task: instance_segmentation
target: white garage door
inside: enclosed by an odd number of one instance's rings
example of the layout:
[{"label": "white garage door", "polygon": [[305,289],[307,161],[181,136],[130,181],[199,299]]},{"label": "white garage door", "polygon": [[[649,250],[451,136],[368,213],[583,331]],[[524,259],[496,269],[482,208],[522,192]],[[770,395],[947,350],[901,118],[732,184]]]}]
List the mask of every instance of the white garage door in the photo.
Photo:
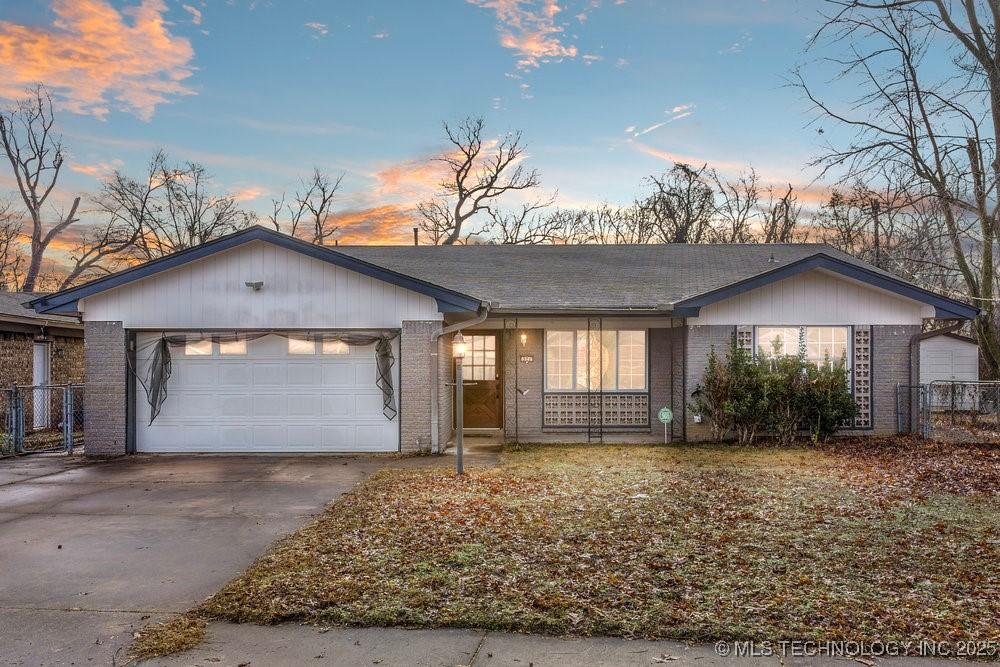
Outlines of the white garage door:
[{"label": "white garage door", "polygon": [[[150,409],[142,386],[136,389],[136,447],[139,452],[382,452],[399,450],[398,416],[391,421],[384,417],[382,395],[376,384],[375,346],[349,346],[317,336],[312,339],[298,339],[272,335],[253,340],[230,343],[192,338],[185,347],[171,347],[172,373],[167,385],[167,397],[155,422],[149,425]],[[137,335],[137,362],[145,378],[154,344],[160,333]],[[398,337],[394,342],[393,384],[398,408]]]}]

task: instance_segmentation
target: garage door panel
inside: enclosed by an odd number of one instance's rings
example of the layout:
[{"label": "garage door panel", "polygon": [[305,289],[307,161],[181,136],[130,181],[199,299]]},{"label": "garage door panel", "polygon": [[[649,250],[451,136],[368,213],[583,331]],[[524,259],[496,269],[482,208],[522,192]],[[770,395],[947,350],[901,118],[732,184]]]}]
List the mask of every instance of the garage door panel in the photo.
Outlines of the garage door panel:
[{"label": "garage door panel", "polygon": [[353,364],[349,362],[338,362],[325,362],[322,367],[322,384],[326,387],[352,387],[355,383],[355,375]]},{"label": "garage door panel", "polygon": [[[248,341],[245,354],[221,354],[219,343],[214,341],[211,355],[186,355],[183,348],[172,348],[173,373],[168,383],[168,396],[156,421],[149,427],[149,408],[141,388],[137,397],[136,437],[138,451],[161,452],[353,452],[399,451],[398,417],[390,422],[382,413],[382,395],[375,385],[374,346],[352,346],[348,354],[321,353],[323,346],[317,343],[315,355],[290,355],[286,339],[275,335]],[[137,357],[141,366],[147,369],[153,344],[159,334],[140,335]],[[398,387],[398,368],[394,368],[394,384]]]}]

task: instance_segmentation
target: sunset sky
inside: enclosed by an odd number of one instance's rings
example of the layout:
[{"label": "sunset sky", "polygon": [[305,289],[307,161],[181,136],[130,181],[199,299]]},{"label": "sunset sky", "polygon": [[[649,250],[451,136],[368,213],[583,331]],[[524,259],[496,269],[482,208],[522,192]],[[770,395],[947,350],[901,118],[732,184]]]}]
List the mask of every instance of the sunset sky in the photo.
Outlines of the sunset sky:
[{"label": "sunset sky", "polygon": [[[482,114],[492,137],[511,128],[521,130],[529,147],[527,164],[541,171],[544,192],[558,190],[559,206],[628,201],[643,190],[642,177],[669,169],[674,159],[709,165],[730,174],[751,163],[767,182],[808,185],[815,174],[804,168],[823,140],[800,93],[785,84],[792,69],[817,57],[802,50],[818,24],[820,3],[809,0],[511,0],[335,1],[311,0],[5,0],[0,7],[0,96],[9,100],[33,82],[43,82],[56,93],[59,124],[70,155],[62,196],[96,191],[100,179],[116,167],[138,175],[154,149],[163,146],[174,159],[201,161],[224,187],[261,212],[315,166],[347,176],[336,208],[343,216],[345,242],[406,242],[411,224],[404,216],[414,202],[433,193],[439,176],[432,158],[443,149],[441,121]],[[0,171],[0,189],[11,189],[9,175]]]}]

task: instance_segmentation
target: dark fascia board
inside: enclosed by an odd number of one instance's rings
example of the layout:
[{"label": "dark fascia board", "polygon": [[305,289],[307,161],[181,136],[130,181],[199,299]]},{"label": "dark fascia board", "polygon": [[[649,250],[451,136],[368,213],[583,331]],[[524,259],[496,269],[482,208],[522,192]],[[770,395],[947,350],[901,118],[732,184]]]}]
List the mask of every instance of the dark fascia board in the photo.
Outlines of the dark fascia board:
[{"label": "dark fascia board", "polygon": [[972,319],[978,315],[979,309],[970,305],[915,286],[909,283],[831,256],[824,253],[818,253],[797,261],[733,284],[674,303],[674,315],[681,317],[696,317],[702,307],[813,269],[824,269],[932,306],[938,318]]},{"label": "dark fascia board", "polygon": [[339,252],[332,248],[318,246],[260,226],[256,226],[214,240],[87,283],[83,285],[30,301],[28,305],[38,313],[76,313],[79,299],[127,284],[253,241],[264,241],[434,298],[441,312],[476,312],[483,302],[479,299],[400,273],[384,268]]}]

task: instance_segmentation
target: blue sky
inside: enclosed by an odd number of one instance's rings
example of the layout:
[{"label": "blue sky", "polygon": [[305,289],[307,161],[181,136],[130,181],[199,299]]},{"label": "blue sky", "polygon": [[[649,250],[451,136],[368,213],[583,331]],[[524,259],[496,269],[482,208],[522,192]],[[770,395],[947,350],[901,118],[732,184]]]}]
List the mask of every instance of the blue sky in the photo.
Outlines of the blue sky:
[{"label": "blue sky", "polygon": [[[817,132],[801,93],[784,85],[792,68],[814,56],[802,54],[805,41],[818,24],[820,2],[784,0],[683,1],[679,0],[538,0],[457,0],[338,2],[311,0],[41,0],[0,4],[0,58],[14,67],[0,69],[0,96],[8,97],[38,78],[54,90],[60,107],[59,122],[72,158],[65,184],[68,191],[93,192],[111,168],[139,173],[154,148],[163,145],[174,159],[204,162],[221,186],[239,194],[247,207],[268,211],[270,198],[288,190],[315,165],[332,172],[347,172],[339,204],[352,242],[406,240],[410,224],[399,214],[434,190],[433,156],[443,149],[441,121],[483,115],[491,134],[520,129],[529,148],[528,164],[540,170],[544,191],[559,190],[559,206],[627,201],[642,191],[642,177],[669,169],[674,158],[707,163],[728,174],[751,163],[768,182],[808,184],[814,174],[803,167],[819,148]],[[378,225],[360,224],[368,211],[382,212]]]}]

